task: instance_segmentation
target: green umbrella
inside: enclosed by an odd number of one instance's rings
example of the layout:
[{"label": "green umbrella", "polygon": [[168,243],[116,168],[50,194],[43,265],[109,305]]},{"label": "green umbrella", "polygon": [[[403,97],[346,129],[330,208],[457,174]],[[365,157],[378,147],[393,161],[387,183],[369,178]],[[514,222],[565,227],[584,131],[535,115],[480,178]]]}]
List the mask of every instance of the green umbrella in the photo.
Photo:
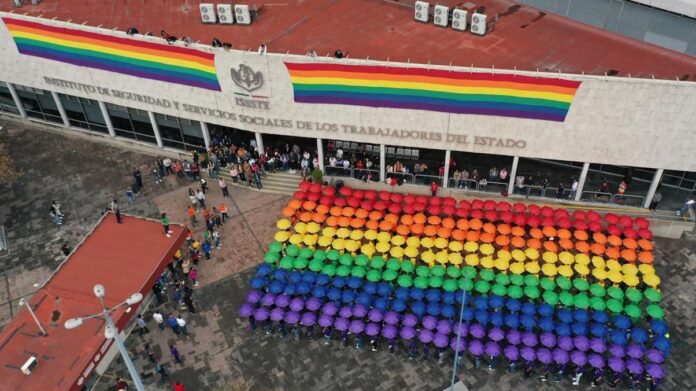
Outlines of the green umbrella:
[{"label": "green umbrella", "polygon": [[538,298],[540,295],[540,291],[538,287],[534,286],[525,286],[524,290],[524,294],[528,297],[533,300]]},{"label": "green umbrella", "polygon": [[594,311],[604,311],[606,308],[606,303],[604,299],[595,296],[590,299],[590,305]]},{"label": "green umbrella", "polygon": [[631,317],[634,322],[638,320],[641,316],[641,311],[639,307],[637,305],[633,304],[629,304],[624,307],[624,312],[630,317]]},{"label": "green umbrella", "polygon": [[388,260],[386,264],[387,269],[390,270],[397,271],[401,269],[401,261],[397,260],[399,259],[392,258]]},{"label": "green umbrella", "polygon": [[490,269],[484,269],[479,272],[479,277],[484,280],[489,282],[494,280],[495,278],[495,273]]},{"label": "green umbrella", "polygon": [[290,244],[286,249],[286,254],[291,256],[293,257],[297,257],[295,256],[299,255],[300,249],[297,245],[293,244]]},{"label": "green umbrella", "polygon": [[278,262],[280,258],[280,254],[276,252],[272,252],[268,251],[264,256],[264,261],[267,263],[274,264]]},{"label": "green umbrella", "polygon": [[302,248],[298,256],[308,259],[313,257],[313,251],[309,248],[305,247],[303,248]]},{"label": "green umbrella", "polygon": [[370,260],[370,267],[374,269],[382,269],[385,263],[385,261],[383,257],[379,256],[373,256]]},{"label": "green umbrella", "polygon": [[607,299],[606,305],[609,310],[614,313],[618,313],[622,312],[623,308],[623,304],[618,300],[613,298],[608,300]]},{"label": "green umbrella", "polygon": [[288,256],[284,256],[280,261],[280,262],[279,266],[284,269],[291,269],[293,268],[294,258]]},{"label": "green umbrella", "polygon": [[430,275],[430,268],[426,266],[422,265],[421,265],[415,268],[416,275],[423,277],[429,277]]},{"label": "green umbrella", "polygon": [[539,278],[533,275],[529,274],[524,276],[524,285],[528,286],[535,287],[539,286],[540,282],[539,283]]},{"label": "green umbrella", "polygon": [[431,268],[430,274],[433,276],[443,277],[446,273],[446,271],[445,269],[442,265],[438,264]]},{"label": "green umbrella", "polygon": [[428,277],[422,276],[417,276],[414,280],[414,285],[416,288],[423,289],[427,289],[428,287],[429,282]]},{"label": "green umbrella", "polygon": [[405,275],[400,275],[397,280],[397,282],[400,287],[409,288],[413,285],[413,280],[411,276],[407,275],[403,274]]},{"label": "green umbrella", "polygon": [[333,277],[336,273],[336,266],[332,264],[327,264],[323,266],[321,272],[331,277]]},{"label": "green umbrella", "polygon": [[313,260],[309,262],[309,268],[311,271],[318,272],[321,270],[324,265],[324,264],[321,260],[315,259],[313,259]]},{"label": "green umbrella", "polygon": [[523,276],[515,274],[514,274],[510,276],[510,280],[512,284],[516,286],[520,286],[524,285],[524,280]]},{"label": "green umbrella", "polygon": [[470,291],[474,288],[474,284],[472,279],[460,278],[458,281],[458,288],[461,289],[467,289],[465,290]]},{"label": "green umbrella", "polygon": [[507,292],[507,288],[504,285],[498,284],[497,283],[492,286],[491,291],[496,295],[501,296],[505,296]]},{"label": "green umbrella", "polygon": [[588,295],[583,292],[581,293],[580,293],[574,297],[574,304],[576,308],[585,309],[587,309],[590,305],[590,301]]},{"label": "green umbrella", "polygon": [[401,263],[401,270],[406,273],[411,273],[415,270],[415,266],[413,262],[409,260],[403,260]]},{"label": "green umbrella", "polygon": [[471,280],[472,280],[476,277],[477,273],[475,268],[471,266],[467,266],[463,268],[462,269],[462,275],[465,276]]},{"label": "green umbrella", "polygon": [[559,299],[564,306],[572,306],[574,302],[574,297],[569,291],[565,290],[562,290],[559,295]]},{"label": "green umbrella", "polygon": [[294,262],[293,263],[293,267],[296,269],[303,269],[307,267],[308,261],[306,258],[296,258]]},{"label": "green umbrella", "polygon": [[396,279],[398,275],[398,273],[394,270],[387,270],[383,272],[382,278],[386,281],[392,281]]},{"label": "green umbrella", "polygon": [[269,246],[269,251],[279,253],[283,250],[283,243],[277,242],[272,242]]},{"label": "green umbrella", "polygon": [[585,279],[579,278],[575,278],[572,282],[574,287],[579,291],[587,291],[589,288],[589,284]]},{"label": "green umbrella", "polygon": [[339,259],[340,255],[340,254],[337,250],[333,249],[331,249],[326,254],[328,259],[332,261],[336,261]]},{"label": "green umbrella", "polygon": [[433,288],[440,288],[444,282],[442,277],[440,276],[431,276],[429,280],[429,286]]},{"label": "green umbrella", "polygon": [[508,296],[512,298],[519,299],[522,297],[523,293],[522,287],[515,285],[508,287],[508,293],[507,291]]},{"label": "green umbrella", "polygon": [[447,276],[454,278],[459,278],[461,275],[461,269],[455,266],[448,266],[446,272]]},{"label": "green umbrella", "polygon": [[563,290],[567,290],[571,289],[572,285],[572,283],[570,279],[566,277],[562,276],[558,276],[556,279],[556,284]]},{"label": "green umbrella", "polygon": [[365,267],[361,266],[354,266],[351,270],[351,275],[355,277],[361,278],[365,276],[366,272],[366,271]]},{"label": "green umbrella", "polygon": [[501,285],[506,286],[510,284],[510,279],[508,275],[503,273],[498,273],[500,274],[497,274],[495,279],[496,283],[500,284]]},{"label": "green umbrella", "polygon": [[613,286],[612,286],[607,289],[607,294],[612,298],[619,300],[623,300],[624,294],[623,290],[617,287]]},{"label": "green umbrella", "polygon": [[548,304],[552,306],[556,306],[557,305],[559,300],[557,294],[551,290],[545,290],[543,294],[543,300]]},{"label": "green umbrella", "polygon": [[453,292],[457,290],[458,289],[458,285],[456,280],[450,279],[446,279],[442,285],[442,289],[448,292]]},{"label": "green umbrella", "polygon": [[545,277],[540,279],[540,285],[544,290],[551,291],[555,290],[556,287],[556,283],[552,279],[548,277]]},{"label": "green umbrella", "polygon": [[606,294],[606,290],[602,285],[595,283],[590,286],[590,291],[592,295],[599,298],[603,298]]},{"label": "green umbrella", "polygon": [[355,265],[362,266],[366,266],[369,262],[369,258],[364,254],[360,254],[356,256],[353,261]]},{"label": "green umbrella", "polygon": [[661,301],[662,295],[660,292],[652,288],[647,288],[644,292],[645,297],[651,302],[654,303],[658,303]]},{"label": "green umbrella", "polygon": [[643,295],[638,289],[634,288],[628,288],[626,291],[626,296],[631,302],[636,303],[640,302],[642,299]]},{"label": "green umbrella", "polygon": [[341,265],[350,266],[353,264],[353,259],[351,255],[346,253],[341,255],[338,260]]},{"label": "green umbrella", "polygon": [[480,293],[483,294],[487,293],[490,289],[491,288],[490,283],[484,280],[480,280],[475,283],[475,290]]},{"label": "green umbrella", "polygon": [[323,261],[327,258],[327,255],[325,251],[323,250],[315,250],[312,256],[315,260],[316,259]]},{"label": "green umbrella", "polygon": [[372,282],[376,282],[380,281],[382,277],[382,273],[378,270],[376,270],[372,269],[367,272],[366,276],[367,280]]},{"label": "green umbrella", "polygon": [[336,271],[336,275],[337,275],[341,277],[345,277],[349,275],[351,270],[349,266],[345,265],[341,265],[337,267]]},{"label": "green umbrella", "polygon": [[659,306],[655,304],[650,304],[645,309],[649,316],[655,319],[663,319],[664,315],[664,310]]}]

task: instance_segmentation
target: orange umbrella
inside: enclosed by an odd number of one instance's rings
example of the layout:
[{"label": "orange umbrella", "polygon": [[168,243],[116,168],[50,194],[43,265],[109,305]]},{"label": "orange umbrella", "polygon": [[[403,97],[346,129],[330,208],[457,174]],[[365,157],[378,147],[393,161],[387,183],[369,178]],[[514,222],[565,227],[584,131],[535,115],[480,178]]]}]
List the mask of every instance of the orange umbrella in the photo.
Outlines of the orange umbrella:
[{"label": "orange umbrella", "polygon": [[384,216],[384,221],[388,221],[395,225],[397,224],[399,219],[398,215],[391,213]]},{"label": "orange umbrella", "polygon": [[622,242],[623,246],[626,248],[635,250],[638,246],[638,245],[635,239],[629,238],[625,238]]},{"label": "orange umbrella", "polygon": [[411,232],[411,231],[408,225],[401,224],[397,226],[396,231],[399,235],[404,236],[409,236]]},{"label": "orange umbrella", "polygon": [[315,201],[307,200],[309,201],[305,201],[302,205],[302,208],[306,210],[307,211],[311,211],[315,209],[317,205]]},{"label": "orange umbrella", "polygon": [[590,250],[590,245],[585,241],[579,241],[575,243],[575,247],[578,252],[583,253],[588,253]]},{"label": "orange umbrella", "polygon": [[542,239],[544,236],[543,232],[541,229],[537,228],[531,228],[529,232],[530,236],[537,239]]},{"label": "orange umbrella", "polygon": [[605,245],[602,243],[596,242],[598,243],[593,243],[590,247],[592,253],[596,255],[603,255],[606,249]]},{"label": "orange umbrella", "polygon": [[394,225],[394,223],[389,221],[386,221],[386,220],[379,223],[379,229],[383,231],[390,231],[393,229]]},{"label": "orange umbrella", "polygon": [[293,217],[295,214],[296,209],[291,208],[289,207],[285,207],[287,208],[283,208],[282,213],[284,217]]},{"label": "orange umbrella", "polygon": [[322,204],[321,204],[317,206],[315,210],[317,212],[325,215],[329,213],[330,209],[329,206]]},{"label": "orange umbrella", "polygon": [[480,241],[484,243],[493,243],[495,240],[495,233],[485,232],[480,235]]},{"label": "orange umbrella", "polygon": [[654,257],[652,253],[648,252],[640,252],[637,257],[640,262],[646,264],[652,264],[654,261]]},{"label": "orange umbrella", "polygon": [[593,236],[593,240],[597,243],[605,244],[607,242],[607,238],[606,235],[600,232],[596,232],[591,236]]},{"label": "orange umbrella", "polygon": [[505,247],[509,245],[510,244],[510,240],[509,236],[503,235],[498,235],[495,239],[496,246],[497,245],[501,247]]},{"label": "orange umbrella", "polygon": [[312,217],[312,221],[313,221],[320,224],[325,222],[327,218],[326,214],[318,213],[313,213]]},{"label": "orange umbrella", "polygon": [[331,208],[330,211],[331,216],[341,216],[342,214],[343,208],[342,208],[338,206],[335,206]]},{"label": "orange umbrella", "polygon": [[452,229],[444,227],[441,227],[437,229],[437,236],[443,238],[447,239],[450,238]]},{"label": "orange umbrella", "polygon": [[425,223],[427,220],[426,216],[422,213],[417,213],[417,214],[413,216],[413,219],[416,224],[425,224]]},{"label": "orange umbrella", "polygon": [[564,239],[560,239],[559,242],[560,247],[565,250],[569,250],[574,248],[573,242],[569,239],[565,238]]},{"label": "orange umbrella", "polygon": [[379,211],[373,211],[369,213],[369,219],[372,220],[379,220],[382,218],[383,214]]},{"label": "orange umbrella", "polygon": [[401,224],[406,225],[410,225],[414,223],[414,220],[412,215],[404,214],[406,215],[402,215],[400,219]]},{"label": "orange umbrella", "polygon": [[608,243],[613,246],[619,246],[623,243],[622,242],[621,238],[615,235],[610,235],[607,239]]},{"label": "orange umbrella", "polygon": [[302,201],[301,201],[297,199],[293,199],[288,203],[288,207],[294,209],[299,209],[302,205]]},{"label": "orange umbrella", "polygon": [[474,241],[474,242],[479,240],[480,234],[478,231],[468,231],[466,236],[466,240],[469,241]]},{"label": "orange umbrella", "polygon": [[478,219],[472,219],[469,223],[469,227],[471,230],[475,230],[477,231],[481,229],[483,225],[482,221]]},{"label": "orange umbrella", "polygon": [[558,246],[555,242],[551,241],[545,241],[543,244],[544,249],[547,251],[558,253]]},{"label": "orange umbrella", "polygon": [[523,248],[526,244],[526,242],[522,237],[518,236],[513,236],[511,239],[511,245],[516,248]]},{"label": "orange umbrella", "polygon": [[482,228],[484,232],[489,233],[495,234],[496,230],[496,226],[494,224],[490,223],[485,223]]},{"label": "orange umbrella", "polygon": [[436,216],[432,215],[433,216],[429,216],[427,219],[428,224],[433,225],[439,225],[441,222],[441,218],[438,216]]},{"label": "orange umbrella", "polygon": [[409,226],[410,230],[413,235],[422,235],[424,230],[424,225],[419,223],[417,223]]},{"label": "orange umbrella", "polygon": [[617,259],[621,256],[620,249],[617,247],[610,247],[605,250],[604,255],[605,253],[606,258],[613,259]]},{"label": "orange umbrella", "polygon": [[649,251],[653,249],[653,243],[648,240],[644,239],[640,239],[638,242],[639,246],[644,250]]},{"label": "orange umbrella", "polygon": [[587,232],[583,230],[577,230],[575,231],[574,231],[573,235],[577,240],[584,241],[588,240],[589,236]]},{"label": "orange umbrella", "polygon": [[372,230],[378,230],[379,228],[379,222],[376,220],[368,220],[366,223],[366,228]]},{"label": "orange umbrella", "polygon": [[456,224],[455,220],[451,218],[445,218],[441,220],[441,225],[446,228],[451,229],[455,228]]},{"label": "orange umbrella", "polygon": [[458,229],[456,229],[451,232],[451,236],[454,240],[459,241],[464,241],[466,238],[466,232]]},{"label": "orange umbrella", "polygon": [[326,221],[326,225],[327,225],[331,227],[336,227],[338,224],[338,218],[335,216],[329,216]]},{"label": "orange umbrella", "polygon": [[365,224],[366,220],[361,218],[353,218],[352,220],[351,218],[350,226],[353,228],[362,228]]},{"label": "orange umbrella", "polygon": [[546,226],[544,227],[543,228],[543,233],[546,237],[551,238],[557,236],[557,231],[554,227],[550,226]]},{"label": "orange umbrella", "polygon": [[497,227],[497,231],[502,235],[509,235],[511,232],[511,227],[507,224],[499,224]]},{"label": "orange umbrella", "polygon": [[312,220],[312,213],[310,212],[302,212],[299,217],[302,222],[311,222]]},{"label": "orange umbrella", "polygon": [[351,219],[348,217],[342,216],[338,218],[338,225],[341,227],[349,227],[351,222]]},{"label": "orange umbrella", "polygon": [[462,219],[464,218],[457,220],[456,225],[458,229],[465,231],[469,229],[469,221],[466,219]]},{"label": "orange umbrella", "polygon": [[541,248],[542,246],[542,244],[540,240],[535,238],[529,238],[526,243],[527,247],[537,249],[537,250]]},{"label": "orange umbrella", "polygon": [[359,218],[364,219],[368,218],[369,214],[369,213],[367,210],[360,208],[355,211],[355,216]]},{"label": "orange umbrella", "polygon": [[561,239],[570,239],[572,236],[571,232],[567,229],[564,229],[562,228],[557,230],[557,236]]},{"label": "orange umbrella", "polygon": [[434,225],[426,225],[424,228],[424,234],[429,237],[432,237],[436,235],[438,227]]},{"label": "orange umbrella", "polygon": [[636,258],[636,252],[632,249],[624,249],[621,253],[621,257],[625,260],[629,262],[635,262]]},{"label": "orange umbrella", "polygon": [[511,233],[512,235],[517,237],[521,237],[525,235],[525,231],[523,227],[517,226],[511,228]]}]

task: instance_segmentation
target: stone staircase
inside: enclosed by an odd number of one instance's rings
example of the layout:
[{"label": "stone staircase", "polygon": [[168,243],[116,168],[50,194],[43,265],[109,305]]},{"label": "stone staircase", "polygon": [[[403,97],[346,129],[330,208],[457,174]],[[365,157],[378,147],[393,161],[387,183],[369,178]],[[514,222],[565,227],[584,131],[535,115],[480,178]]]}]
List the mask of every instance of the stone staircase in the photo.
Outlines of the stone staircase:
[{"label": "stone staircase", "polygon": [[241,181],[236,185],[234,185],[228,169],[221,169],[220,174],[228,184],[228,186],[238,186],[247,189],[257,191],[280,194],[285,194],[290,195],[297,191],[302,177],[297,173],[278,172],[272,173],[268,172],[262,176],[262,181],[263,189],[258,190],[254,184],[250,187],[247,186],[246,182],[242,183]]}]

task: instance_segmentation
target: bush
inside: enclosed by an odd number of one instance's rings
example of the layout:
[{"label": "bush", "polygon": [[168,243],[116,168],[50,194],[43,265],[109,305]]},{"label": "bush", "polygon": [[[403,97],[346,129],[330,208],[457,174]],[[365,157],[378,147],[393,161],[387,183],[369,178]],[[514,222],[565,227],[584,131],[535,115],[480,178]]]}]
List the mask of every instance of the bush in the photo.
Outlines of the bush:
[{"label": "bush", "polygon": [[323,176],[323,172],[318,168],[314,168],[314,169],[311,173],[311,177],[313,178],[314,182],[318,183],[322,183]]}]

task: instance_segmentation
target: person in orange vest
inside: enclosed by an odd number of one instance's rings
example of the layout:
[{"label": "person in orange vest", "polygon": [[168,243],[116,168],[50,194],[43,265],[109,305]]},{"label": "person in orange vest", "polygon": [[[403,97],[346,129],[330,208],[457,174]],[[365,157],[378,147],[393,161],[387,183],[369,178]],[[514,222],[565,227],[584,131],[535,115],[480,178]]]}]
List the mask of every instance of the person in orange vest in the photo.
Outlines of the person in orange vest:
[{"label": "person in orange vest", "polygon": [[430,186],[431,190],[432,196],[436,196],[437,192],[439,188],[439,184],[438,186],[437,182],[433,181]]},{"label": "person in orange vest", "polygon": [[220,216],[221,214],[222,223],[225,223],[227,218],[229,217],[228,214],[228,210],[225,204],[220,204],[219,206]]},{"label": "person in orange vest", "polygon": [[197,222],[196,217],[196,210],[191,206],[189,206],[187,210],[187,213],[190,219],[192,227],[193,226],[195,226]]}]

